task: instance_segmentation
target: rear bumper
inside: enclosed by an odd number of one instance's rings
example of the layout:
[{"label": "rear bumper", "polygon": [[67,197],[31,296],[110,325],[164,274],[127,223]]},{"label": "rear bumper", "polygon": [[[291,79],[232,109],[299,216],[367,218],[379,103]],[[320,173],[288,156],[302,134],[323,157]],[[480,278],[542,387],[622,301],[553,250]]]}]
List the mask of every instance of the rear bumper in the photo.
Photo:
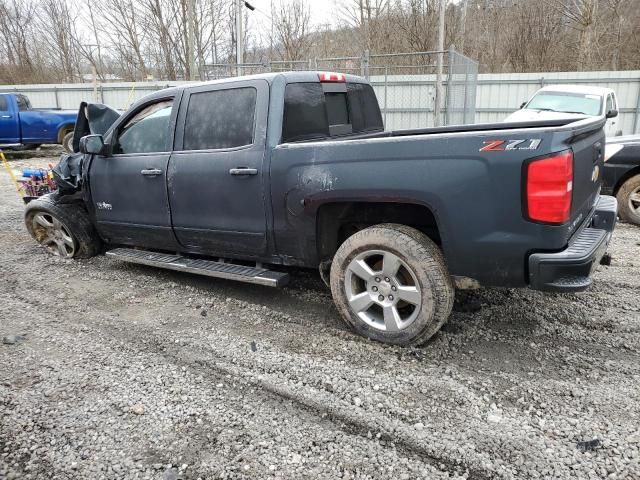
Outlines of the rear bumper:
[{"label": "rear bumper", "polygon": [[528,264],[529,268],[529,283],[531,288],[544,291],[567,292],[583,291],[591,285],[593,272],[606,252],[609,243],[615,226],[617,215],[617,203],[615,197],[605,196],[600,196],[594,212],[585,227],[572,237],[567,248],[559,252],[549,253],[536,253],[529,256]]}]

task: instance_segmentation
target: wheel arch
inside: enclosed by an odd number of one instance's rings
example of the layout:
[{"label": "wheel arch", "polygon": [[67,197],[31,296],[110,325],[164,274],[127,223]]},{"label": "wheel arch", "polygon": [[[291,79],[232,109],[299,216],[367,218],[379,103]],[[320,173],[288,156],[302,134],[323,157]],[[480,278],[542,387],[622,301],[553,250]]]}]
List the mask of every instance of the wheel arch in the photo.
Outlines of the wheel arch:
[{"label": "wheel arch", "polygon": [[402,224],[416,229],[424,233],[442,249],[444,234],[441,223],[437,217],[436,210],[429,205],[404,199],[394,199],[394,201],[376,201],[353,199],[349,200],[332,201],[321,204],[316,210],[316,242],[317,254],[321,263],[331,259],[341,244],[351,235],[370,226],[388,223]]},{"label": "wheel arch", "polygon": [[61,144],[66,134],[67,134],[73,131],[75,127],[75,122],[65,122],[58,127],[57,138],[57,143]]},{"label": "wheel arch", "polygon": [[613,195],[616,196],[623,184],[631,178],[637,175],[640,175],[640,165],[632,168],[623,174],[617,181],[613,190]]}]

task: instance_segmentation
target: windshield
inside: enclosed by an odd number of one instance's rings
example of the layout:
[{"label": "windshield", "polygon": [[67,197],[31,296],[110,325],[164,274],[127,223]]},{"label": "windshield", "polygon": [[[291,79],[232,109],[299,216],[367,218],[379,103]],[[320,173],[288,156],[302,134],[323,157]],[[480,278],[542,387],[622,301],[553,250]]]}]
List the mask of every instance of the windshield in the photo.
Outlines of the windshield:
[{"label": "windshield", "polygon": [[595,116],[600,115],[601,111],[601,96],[597,95],[583,94],[564,92],[541,92],[535,95],[525,108],[530,109],[553,111],[569,113],[574,113]]}]

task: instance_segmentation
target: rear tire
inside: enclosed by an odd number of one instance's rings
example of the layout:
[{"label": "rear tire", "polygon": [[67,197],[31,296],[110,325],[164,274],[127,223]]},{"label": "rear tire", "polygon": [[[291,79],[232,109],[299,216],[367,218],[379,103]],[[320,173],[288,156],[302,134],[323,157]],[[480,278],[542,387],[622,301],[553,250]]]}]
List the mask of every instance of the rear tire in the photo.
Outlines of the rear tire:
[{"label": "rear tire", "polygon": [[65,151],[69,153],[73,153],[73,144],[74,132],[72,131],[64,135],[62,142],[62,145]]},{"label": "rear tire", "polygon": [[381,224],[360,231],[351,236],[340,246],[333,259],[331,270],[331,287],[334,301],[342,317],[350,327],[363,336],[385,343],[405,346],[422,344],[435,334],[449,317],[453,306],[455,290],[443,256],[437,245],[424,234],[410,227],[396,224]]},{"label": "rear tire", "polygon": [[640,175],[635,175],[627,180],[620,188],[616,196],[618,202],[620,218],[625,222],[637,225],[640,225]]},{"label": "rear tire", "polygon": [[59,202],[56,194],[49,194],[29,202],[25,210],[25,222],[27,229],[32,237],[51,254],[65,258],[89,258],[99,253],[101,249],[101,241],[82,203],[71,203],[67,204]]}]

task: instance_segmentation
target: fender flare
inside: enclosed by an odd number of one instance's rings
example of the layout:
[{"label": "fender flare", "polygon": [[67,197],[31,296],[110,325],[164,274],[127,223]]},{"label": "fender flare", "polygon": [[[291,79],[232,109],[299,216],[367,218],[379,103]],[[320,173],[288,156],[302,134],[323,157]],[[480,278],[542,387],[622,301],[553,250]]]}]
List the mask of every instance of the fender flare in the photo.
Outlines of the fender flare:
[{"label": "fender flare", "polygon": [[56,139],[57,137],[57,142],[61,144],[66,134],[73,131],[75,127],[75,122],[69,121],[71,122],[66,122],[58,126],[57,134]]}]

